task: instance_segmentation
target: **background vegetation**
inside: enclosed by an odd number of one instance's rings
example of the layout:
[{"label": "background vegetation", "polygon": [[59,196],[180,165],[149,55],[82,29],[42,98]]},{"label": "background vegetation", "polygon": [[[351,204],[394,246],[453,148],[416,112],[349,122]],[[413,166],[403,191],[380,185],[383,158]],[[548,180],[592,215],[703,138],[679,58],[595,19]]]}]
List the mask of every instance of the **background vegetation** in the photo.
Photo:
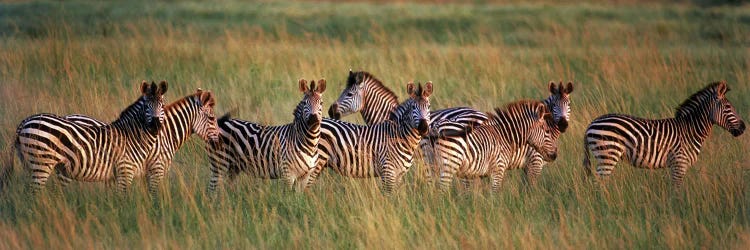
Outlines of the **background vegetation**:
[{"label": "background vegetation", "polygon": [[[735,139],[717,126],[704,148],[700,161],[688,172],[683,190],[672,191],[667,170],[641,170],[622,164],[605,183],[581,179],[582,135],[588,123],[598,115],[615,112],[654,118],[671,117],[677,104],[709,82],[726,79],[733,90],[728,95],[742,117],[750,120],[750,9],[731,0],[729,5],[710,6],[698,3],[621,1],[605,3],[510,2],[432,3],[301,2],[296,3],[216,1],[199,2],[177,1],[164,2],[138,1],[104,2],[53,1],[0,3],[0,125],[0,147],[3,169],[15,167],[15,174],[0,192],[0,248],[185,248],[387,248],[746,248],[750,243],[750,143],[747,134]],[[574,81],[571,129],[561,137],[561,157],[545,169],[539,184],[531,189],[521,184],[522,171],[511,171],[499,194],[490,194],[488,184],[440,195],[422,179],[422,160],[409,172],[405,186],[393,197],[382,197],[373,180],[351,180],[326,172],[310,191],[301,195],[286,191],[281,183],[243,177],[215,202],[205,196],[209,172],[202,141],[195,138],[179,152],[158,202],[150,201],[143,185],[134,185],[132,193],[120,198],[102,184],[80,183],[61,190],[53,179],[42,196],[28,196],[28,177],[11,152],[15,129],[23,118],[42,111],[59,114],[83,113],[109,121],[137,97],[139,80],[169,80],[168,100],[176,100],[200,87],[214,91],[218,97],[217,114],[236,109],[239,118],[271,125],[291,122],[292,111],[301,96],[296,87],[297,78],[327,78],[326,106],[338,97],[349,69],[371,71],[404,98],[406,81],[434,81],[433,109],[466,104],[485,111],[519,98],[545,99],[548,81]],[[361,123],[359,116],[346,119]]]}]

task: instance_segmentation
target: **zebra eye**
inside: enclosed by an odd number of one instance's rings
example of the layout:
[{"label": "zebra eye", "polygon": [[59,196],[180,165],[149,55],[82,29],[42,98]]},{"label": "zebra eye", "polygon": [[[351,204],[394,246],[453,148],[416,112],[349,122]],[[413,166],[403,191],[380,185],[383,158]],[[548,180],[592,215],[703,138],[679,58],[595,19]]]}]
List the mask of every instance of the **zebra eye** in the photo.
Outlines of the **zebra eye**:
[{"label": "zebra eye", "polygon": [[350,92],[348,94],[347,92],[347,97],[351,97],[354,96],[354,93]]}]

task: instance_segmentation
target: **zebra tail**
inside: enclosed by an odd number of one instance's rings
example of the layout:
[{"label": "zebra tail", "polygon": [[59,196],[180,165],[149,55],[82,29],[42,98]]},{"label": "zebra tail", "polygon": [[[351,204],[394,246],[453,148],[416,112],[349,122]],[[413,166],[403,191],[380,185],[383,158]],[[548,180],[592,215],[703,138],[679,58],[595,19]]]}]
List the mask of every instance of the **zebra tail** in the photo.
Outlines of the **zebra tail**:
[{"label": "zebra tail", "polygon": [[587,139],[585,135],[584,134],[583,143],[584,157],[583,162],[584,172],[585,170],[587,176],[592,176],[593,174],[591,167],[590,157],[590,153],[588,148],[587,145]]}]

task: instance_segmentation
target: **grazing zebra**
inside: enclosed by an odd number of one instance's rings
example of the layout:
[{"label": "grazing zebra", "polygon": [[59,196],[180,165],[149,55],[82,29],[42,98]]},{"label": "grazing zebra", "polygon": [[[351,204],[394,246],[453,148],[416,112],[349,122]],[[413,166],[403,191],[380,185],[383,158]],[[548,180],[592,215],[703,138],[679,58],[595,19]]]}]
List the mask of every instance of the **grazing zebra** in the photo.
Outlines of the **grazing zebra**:
[{"label": "grazing zebra", "polygon": [[211,176],[209,186],[209,191],[213,192],[225,176],[230,180],[234,179],[241,171],[258,178],[282,179],[292,188],[302,192],[307,186],[307,179],[318,158],[318,143],[320,136],[320,127],[322,116],[322,95],[326,87],[326,82],[323,78],[316,83],[312,80],[308,89],[307,80],[301,79],[299,83],[299,90],[304,93],[304,97],[294,110],[294,119],[292,123],[280,126],[264,126],[237,119],[230,119],[229,114],[219,119],[218,123],[220,128],[222,148],[209,147],[209,158],[211,162]]},{"label": "grazing zebra", "polygon": [[735,137],[740,136],[745,131],[745,125],[725,95],[729,90],[725,81],[711,83],[688,98],[676,110],[674,118],[654,120],[619,114],[609,114],[598,117],[588,126],[584,140],[584,168],[589,175],[593,174],[589,158],[589,149],[597,160],[596,174],[603,177],[611,174],[616,164],[623,158],[633,166],[643,168],[670,168],[674,188],[680,188],[685,171],[697,161],[702,145],[711,133],[714,123],[730,132]]},{"label": "grazing zebra", "polygon": [[[201,137],[208,145],[219,146],[219,132],[214,111],[215,102],[214,95],[209,91],[205,91],[199,88],[195,93],[187,96],[165,106],[164,109],[165,116],[163,129],[160,130],[158,143],[155,149],[157,152],[146,164],[146,173],[138,173],[139,176],[146,174],[149,184],[149,192],[154,198],[159,184],[171,165],[172,159],[184,142],[194,133]],[[91,126],[103,126],[104,123],[93,118],[78,114],[65,116],[65,118],[76,123]]]},{"label": "grazing zebra", "polygon": [[554,120],[543,102],[523,100],[509,104],[503,109],[495,109],[495,114],[491,114],[489,120],[482,125],[474,128],[471,133],[461,136],[451,136],[439,141],[442,145],[435,147],[437,154],[442,156],[443,165],[441,163],[439,172],[441,190],[446,190],[454,176],[464,179],[472,179],[489,176],[492,180],[492,191],[498,191],[506,170],[520,168],[527,165],[529,153],[533,151],[539,153],[543,160],[550,161],[555,160],[557,155],[557,133],[553,133]]},{"label": "grazing zebra", "polygon": [[[349,71],[346,87],[339,96],[338,100],[331,105],[328,112],[330,117],[337,120],[344,116],[359,112],[367,125],[373,125],[385,121],[398,105],[398,99],[394,93],[368,72],[361,71],[355,72]],[[431,111],[430,116],[431,125],[429,133],[438,139],[437,134],[461,134],[470,132],[471,128],[480,125],[489,118],[484,113],[467,107],[455,107]],[[430,140],[426,138],[419,142],[428,165],[432,165],[430,161],[433,157]]]},{"label": "grazing zebra", "polygon": [[108,180],[114,177],[119,191],[123,193],[132,182],[134,176],[143,170],[146,161],[157,143],[157,133],[164,121],[163,96],[167,89],[167,83],[163,80],[159,85],[143,81],[141,85],[142,96],[122,112],[119,118],[110,124],[102,126],[88,126],[79,124],[53,114],[39,114],[28,117],[18,126],[15,146],[18,156],[31,174],[32,186],[37,190],[42,188],[54,170],[58,174],[64,183],[74,180],[91,182]]},{"label": "grazing zebra", "polygon": [[329,119],[324,119],[321,125],[320,157],[317,167],[311,177],[311,183],[323,168],[327,167],[344,176],[359,178],[380,177],[383,185],[383,191],[387,194],[391,193],[398,185],[412,164],[413,156],[419,141],[428,131],[430,122],[429,97],[433,90],[431,82],[426,82],[424,89],[421,84],[416,86],[412,83],[408,84],[407,88],[410,98],[401,104],[390,114],[390,118],[382,122],[369,126],[357,125],[341,121]]}]

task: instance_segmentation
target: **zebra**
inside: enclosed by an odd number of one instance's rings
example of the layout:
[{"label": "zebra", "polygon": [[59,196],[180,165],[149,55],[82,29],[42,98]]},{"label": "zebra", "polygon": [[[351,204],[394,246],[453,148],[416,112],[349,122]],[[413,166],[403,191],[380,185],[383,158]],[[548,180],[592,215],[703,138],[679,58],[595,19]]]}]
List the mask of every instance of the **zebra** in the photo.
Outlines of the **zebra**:
[{"label": "zebra", "polygon": [[[348,115],[359,112],[367,125],[373,125],[389,119],[389,114],[393,112],[399,104],[397,96],[378,79],[368,72],[363,71],[353,72],[350,69],[345,88],[335,103],[331,105],[328,111],[330,117],[337,120]],[[440,138],[433,135],[460,134],[470,132],[471,128],[478,126],[489,118],[484,113],[468,107],[455,107],[431,111],[430,116],[431,125],[429,132],[433,138]],[[430,140],[426,137],[419,143],[425,158],[431,166],[429,159],[433,159]]]},{"label": "zebra", "polygon": [[321,126],[321,139],[319,147],[320,156],[317,167],[311,177],[311,184],[323,168],[330,168],[342,176],[361,178],[380,177],[384,194],[390,194],[398,186],[412,164],[414,151],[416,150],[419,140],[428,132],[430,120],[429,97],[433,90],[432,82],[427,82],[423,88],[421,84],[416,84],[409,82],[407,88],[410,98],[396,107],[387,120],[370,126],[358,125],[332,119],[323,119]]},{"label": "zebra", "polygon": [[439,186],[442,191],[446,190],[454,177],[465,179],[472,179],[489,176],[492,181],[492,191],[498,191],[506,170],[524,167],[528,162],[530,152],[537,152],[544,161],[554,161],[557,156],[557,133],[552,132],[555,123],[545,104],[540,101],[522,100],[505,105],[505,109],[495,108],[495,114],[489,114],[490,119],[482,125],[474,128],[471,133],[460,136],[451,136],[439,141],[436,154],[441,155],[442,164],[439,169]]},{"label": "zebra", "polygon": [[294,121],[289,124],[278,126],[265,126],[237,119],[231,119],[229,113],[219,119],[220,141],[222,148],[209,147],[209,157],[211,164],[211,174],[208,191],[213,192],[226,176],[231,182],[241,171],[257,178],[282,179],[289,187],[299,191],[304,191],[307,187],[307,182],[310,172],[318,158],[318,144],[320,136],[320,127],[322,116],[322,95],[326,87],[326,82],[323,78],[317,82],[311,81],[308,89],[307,80],[299,79],[299,89],[305,95],[294,110]]},{"label": "zebra", "polygon": [[736,112],[734,107],[725,96],[729,89],[725,80],[711,83],[685,100],[676,110],[674,118],[654,120],[620,114],[607,114],[594,119],[586,130],[583,146],[585,151],[583,163],[584,168],[588,175],[594,174],[591,168],[589,149],[597,160],[596,175],[602,177],[609,176],[618,162],[624,159],[634,167],[654,169],[659,168],[670,168],[673,188],[679,188],[682,184],[686,170],[697,161],[702,145],[711,133],[714,124],[718,125],[728,131],[735,137],[742,135],[745,129],[745,124]]},{"label": "zebra", "polygon": [[[198,88],[195,93],[184,97],[165,106],[164,107],[165,118],[163,127],[159,132],[159,139],[156,149],[156,154],[147,161],[146,173],[140,173],[140,175],[146,174],[149,185],[149,192],[152,197],[155,197],[159,185],[164,176],[171,164],[173,157],[185,141],[194,133],[198,135],[205,142],[209,145],[216,147],[220,146],[219,141],[219,132],[214,109],[216,101],[212,92],[203,90]],[[65,118],[76,123],[89,126],[103,126],[105,123],[90,117],[78,114],[65,116]]]},{"label": "zebra", "polygon": [[114,178],[119,192],[123,193],[132,182],[135,175],[143,170],[145,162],[156,145],[158,132],[164,122],[163,95],[167,90],[167,84],[165,80],[157,84],[143,81],[140,88],[142,96],[122,112],[119,118],[110,124],[102,126],[91,126],[81,125],[56,115],[44,113],[33,115],[23,120],[17,129],[15,143],[16,153],[26,168],[31,174],[33,191],[39,190],[43,187],[54,170],[60,176],[64,184],[74,180],[90,182],[97,181],[104,181]]}]

